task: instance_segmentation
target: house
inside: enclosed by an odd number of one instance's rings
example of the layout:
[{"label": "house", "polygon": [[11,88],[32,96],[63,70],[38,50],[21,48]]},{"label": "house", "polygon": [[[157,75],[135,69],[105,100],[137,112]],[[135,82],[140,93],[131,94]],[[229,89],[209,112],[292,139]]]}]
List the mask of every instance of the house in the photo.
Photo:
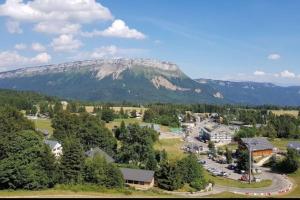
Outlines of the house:
[{"label": "house", "polygon": [[97,154],[104,157],[105,159],[108,163],[112,163],[116,161],[104,151],[97,147],[96,148],[92,148],[88,151],[85,152],[85,155],[88,157],[93,157]]},{"label": "house", "polygon": [[234,130],[230,129],[230,127],[223,125],[213,124],[209,124],[200,129],[199,137],[201,140],[205,140],[212,141],[216,143],[230,143],[232,140],[234,134]]},{"label": "house", "polygon": [[297,150],[299,153],[300,151],[300,142],[296,142],[292,141],[294,142],[289,142],[287,146],[289,148],[290,148]]},{"label": "house", "polygon": [[146,190],[152,188],[154,185],[154,171],[148,170],[135,169],[125,168],[120,168],[122,174],[126,184],[135,188],[138,189]]},{"label": "house", "polygon": [[50,148],[52,152],[55,156],[57,158],[61,156],[62,154],[62,146],[58,141],[52,140],[44,140],[44,143],[48,145]]},{"label": "house", "polygon": [[240,150],[241,149],[245,149],[250,147],[251,151],[253,157],[257,157],[261,156],[263,157],[272,155],[274,146],[265,138],[263,137],[257,137],[255,138],[241,138],[239,145]]}]

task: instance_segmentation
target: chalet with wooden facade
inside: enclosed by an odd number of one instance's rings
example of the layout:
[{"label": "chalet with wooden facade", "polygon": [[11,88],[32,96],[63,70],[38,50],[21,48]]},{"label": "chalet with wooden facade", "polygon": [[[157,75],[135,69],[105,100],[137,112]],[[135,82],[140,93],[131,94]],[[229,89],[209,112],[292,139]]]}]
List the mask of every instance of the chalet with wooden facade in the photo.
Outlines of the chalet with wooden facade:
[{"label": "chalet with wooden facade", "polygon": [[148,170],[135,169],[125,168],[120,168],[121,171],[126,184],[133,187],[137,189],[146,190],[152,188],[154,185],[154,171]]},{"label": "chalet with wooden facade", "polygon": [[265,138],[261,137],[256,137],[254,138],[243,138],[240,140],[239,147],[241,149],[246,149],[250,148],[253,157],[263,157],[272,155],[274,146]]}]

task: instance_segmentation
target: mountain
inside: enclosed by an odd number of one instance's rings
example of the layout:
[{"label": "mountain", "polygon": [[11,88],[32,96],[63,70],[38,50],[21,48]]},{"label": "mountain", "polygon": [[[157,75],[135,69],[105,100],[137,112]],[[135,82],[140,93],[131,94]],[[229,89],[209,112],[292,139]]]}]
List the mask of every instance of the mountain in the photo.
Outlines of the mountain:
[{"label": "mountain", "polygon": [[268,104],[286,106],[300,106],[300,86],[295,86],[283,87],[270,83],[246,82],[240,82],[226,81],[206,79],[196,79],[196,81],[202,84],[205,84],[211,87],[212,89],[220,92],[226,100],[234,104],[238,103],[241,104],[246,104],[257,105]]},{"label": "mountain", "polygon": [[153,102],[172,103],[222,103],[260,105],[264,104],[300,106],[300,87],[296,86],[290,87],[282,87],[269,83],[243,82],[237,82],[203,79],[199,79],[193,80],[183,73],[176,64],[150,59],[104,59],[70,62],[61,64],[41,66],[19,69],[0,73],[0,88],[18,90],[33,91],[63,98],[92,101],[115,102],[120,102],[124,101],[136,103],[149,103]]},{"label": "mountain", "polygon": [[227,102],[222,96],[218,95],[218,91],[214,90],[208,85],[199,83],[185,75],[175,64],[169,62],[165,62],[149,59],[99,59],[97,60],[92,60],[72,62],[60,64],[25,68],[0,73],[0,88],[34,91],[65,98],[93,101],[117,102],[128,101],[138,103],[161,102],[184,103],[198,103],[202,102],[219,103]]}]

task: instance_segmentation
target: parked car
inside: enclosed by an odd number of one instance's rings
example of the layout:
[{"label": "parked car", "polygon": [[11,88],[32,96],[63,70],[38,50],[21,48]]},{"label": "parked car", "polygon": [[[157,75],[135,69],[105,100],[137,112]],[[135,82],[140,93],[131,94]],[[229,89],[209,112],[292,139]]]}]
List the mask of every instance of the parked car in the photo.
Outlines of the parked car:
[{"label": "parked car", "polygon": [[240,179],[242,181],[248,181],[249,179],[247,178],[249,178],[247,174],[243,174]]},{"label": "parked car", "polygon": [[223,171],[219,174],[222,176],[227,177],[228,175],[229,174]]},{"label": "parked car", "polygon": [[216,171],[215,171],[211,173],[213,174],[211,175],[216,176],[220,176],[220,172]]},{"label": "parked car", "polygon": [[236,168],[237,167],[232,164],[230,164],[230,166],[229,164],[227,168],[230,170],[235,170]]},{"label": "parked car", "polygon": [[206,161],[204,160],[198,160],[198,163],[202,164],[206,164]]}]

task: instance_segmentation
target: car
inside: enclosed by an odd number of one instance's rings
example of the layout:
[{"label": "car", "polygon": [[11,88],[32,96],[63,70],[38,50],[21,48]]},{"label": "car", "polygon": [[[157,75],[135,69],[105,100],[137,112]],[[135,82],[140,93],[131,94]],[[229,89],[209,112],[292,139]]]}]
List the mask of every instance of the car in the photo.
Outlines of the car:
[{"label": "car", "polygon": [[219,174],[221,174],[221,176],[227,177],[228,175],[229,174],[224,171],[223,171]]},{"label": "car", "polygon": [[236,168],[236,166],[235,166],[231,164],[230,165],[229,164],[227,168],[230,170],[235,170]]},{"label": "car", "polygon": [[206,164],[206,161],[204,160],[198,160],[198,163],[202,164]]},{"label": "car", "polygon": [[212,172],[212,175],[215,176],[219,176],[221,174],[219,173],[221,172],[216,171]]}]

